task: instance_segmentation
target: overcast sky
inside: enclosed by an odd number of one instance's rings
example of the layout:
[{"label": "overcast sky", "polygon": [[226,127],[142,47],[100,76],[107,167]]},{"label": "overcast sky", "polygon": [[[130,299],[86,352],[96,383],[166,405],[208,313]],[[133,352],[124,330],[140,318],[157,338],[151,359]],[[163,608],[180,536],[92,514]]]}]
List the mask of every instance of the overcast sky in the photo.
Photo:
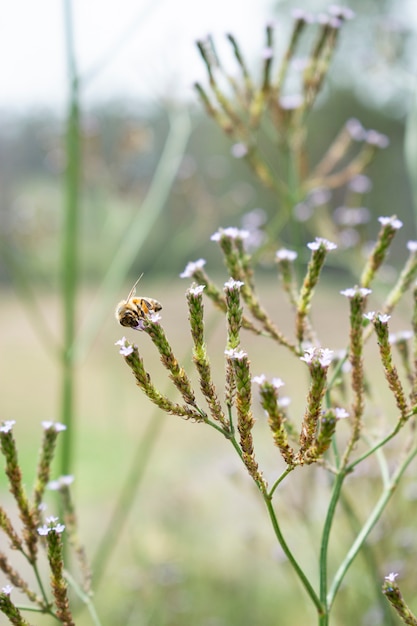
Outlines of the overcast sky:
[{"label": "overcast sky", "polygon": [[[231,31],[238,37],[248,55],[261,51],[264,25],[270,17],[268,10],[271,0],[209,0],[202,2],[195,0],[73,0],[77,60],[82,75],[89,72],[110,55],[111,61],[90,80],[84,94],[87,100],[109,100],[118,96],[152,94],[159,96],[189,94],[193,80],[205,77],[203,67],[195,50],[194,41],[210,32],[222,39],[225,32]],[[62,106],[67,92],[64,34],[63,0],[14,0],[2,3],[0,29],[0,107],[21,110],[33,105]],[[120,40],[124,45],[119,47]]]}]

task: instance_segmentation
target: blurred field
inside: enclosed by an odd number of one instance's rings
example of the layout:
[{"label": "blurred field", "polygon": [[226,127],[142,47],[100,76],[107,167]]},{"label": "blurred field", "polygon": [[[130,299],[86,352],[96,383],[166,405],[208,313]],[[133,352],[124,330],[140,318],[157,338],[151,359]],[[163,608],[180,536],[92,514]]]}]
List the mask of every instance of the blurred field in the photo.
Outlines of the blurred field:
[{"label": "blurred field", "polygon": [[[116,324],[111,310],[87,359],[78,371],[76,456],[74,492],[80,523],[80,532],[89,554],[93,555],[105,531],[119,491],[134,460],[138,444],[151,420],[157,420],[161,429],[142,483],[138,488],[130,515],[97,592],[97,604],[104,624],[134,624],[219,626],[234,625],[293,626],[315,622],[314,612],[276,544],[261,501],[232,448],[219,434],[205,425],[188,423],[174,416],[163,417],[137,390],[130,372],[113,344],[125,331]],[[59,379],[56,364],[41,346],[24,311],[10,290],[1,293],[0,327],[2,419],[16,419],[16,433],[27,485],[31,485],[41,433],[40,420],[58,418]],[[289,543],[314,580],[320,533],[328,500],[327,477],[321,468],[306,468],[290,477],[276,495],[282,526]],[[292,398],[291,412],[296,422],[301,418],[306,391],[304,369],[279,348],[246,334],[243,342],[251,357],[253,374],[280,376],[286,383],[285,393]],[[191,371],[185,297],[186,282],[174,278],[170,284],[156,281],[146,285],[146,293],[158,298],[163,304],[163,323],[178,359]],[[350,572],[335,609],[334,626],[353,623],[364,614],[361,624],[374,624],[377,581],[370,580],[363,559],[359,558]],[[375,532],[372,548],[382,575],[395,568],[393,563],[404,550],[404,537],[415,546],[416,530],[407,524],[411,503],[400,507],[396,505]],[[340,287],[320,287],[313,314],[325,347],[342,348],[346,339],[348,302],[338,294]],[[349,498],[362,521],[376,496],[375,464],[373,460],[350,480]],[[267,478],[273,481],[284,468],[270,440],[265,420],[259,410],[255,433],[258,458]],[[213,372],[220,389],[223,374],[224,322],[208,303],[206,307]],[[291,317],[274,278],[261,282],[260,292],[283,330],[290,332]],[[139,345],[148,367],[161,389],[171,389],[147,336],[129,330],[125,334]],[[332,545],[332,560],[337,564],[351,542],[352,533],[343,515],[339,516]],[[42,305],[54,327],[59,328],[59,311],[56,298],[46,294]],[[391,398],[382,395],[378,403],[388,409],[384,415],[376,412],[378,430],[383,430],[390,419]],[[91,297],[90,291],[84,291],[79,309],[80,324]],[[78,617],[77,626],[90,623],[88,618]],[[410,477],[407,489],[410,494],[415,483]],[[126,293],[123,287],[115,302]],[[56,511],[51,499],[50,512]]]}]

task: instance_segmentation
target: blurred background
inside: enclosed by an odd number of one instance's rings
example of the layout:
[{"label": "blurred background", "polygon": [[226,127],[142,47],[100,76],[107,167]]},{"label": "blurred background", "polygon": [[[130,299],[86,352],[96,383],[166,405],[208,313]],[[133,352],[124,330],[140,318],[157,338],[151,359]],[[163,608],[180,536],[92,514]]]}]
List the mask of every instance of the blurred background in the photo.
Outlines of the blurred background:
[{"label": "blurred background", "polygon": [[[277,57],[285,50],[292,27],[292,10],[298,7],[316,14],[328,9],[326,2],[250,0],[212,0],[208,3],[161,0],[66,2],[16,0],[3,7],[0,40],[0,419],[13,419],[27,485],[32,485],[44,418],[69,422],[71,450],[56,462],[56,475],[66,469],[75,475],[74,493],[82,536],[90,556],[96,555],[97,600],[104,624],[291,625],[313,622],[314,614],[275,543],[261,503],[226,442],[207,427],[163,416],[143,398],[113,343],[124,334],[114,318],[114,309],[143,271],[139,294],[157,298],[163,305],[163,323],[178,358],[191,370],[184,282],[178,277],[188,261],[204,257],[211,274],[222,283],[226,278],[220,253],[209,236],[221,226],[245,227],[254,220],[260,230],[277,212],[276,198],[258,182],[226,137],[199,105],[192,83],[207,80],[194,41],[212,33],[226,64],[234,65],[224,34],[234,33],[255,76],[260,66],[266,21],[275,22]],[[413,0],[353,0],[347,4],[357,14],[343,29],[326,83],[308,121],[310,161],[317,161],[348,119],[353,118],[389,137],[389,148],[380,152],[363,179],[367,237],[376,237],[378,216],[395,214],[406,224],[390,256],[393,270],[405,260],[404,241],[416,237],[412,190],[404,159],[404,135],[415,95],[417,9]],[[323,512],[318,489],[326,480],[315,470],[309,484],[300,480],[282,507],[289,539],[313,573]],[[334,624],[380,624],[374,581],[366,575],[366,563],[356,563],[336,610]],[[330,283],[317,298],[316,321],[326,346],[336,349],[346,345],[340,322],[346,303],[329,304],[326,291],[335,279],[340,290],[355,283],[347,267],[329,276]],[[398,508],[395,524],[390,519],[374,538],[376,554],[401,556],[416,547],[416,532]],[[258,271],[261,295],[284,331],[291,328],[290,309],[282,302],[270,256],[265,254]],[[224,320],[206,305],[215,380],[220,384],[223,377]],[[282,357],[248,336],[247,347],[256,373],[282,376]],[[140,345],[145,360],[163,390],[172,391],[148,338],[128,330],[126,336]],[[272,476],[277,474],[275,453],[259,413],[259,445]],[[296,410],[302,410],[305,394],[299,394],[298,371],[285,364],[295,380],[287,386]],[[315,216],[293,207],[306,223],[305,241],[311,240]],[[71,154],[71,123],[77,120],[81,141]],[[123,521],[113,518],[121,493],[126,493]],[[75,193],[66,167],[75,154]],[[415,502],[415,483],[409,478],[407,501]],[[6,480],[0,475],[1,496],[8,501]],[[383,574],[393,570],[393,563],[382,558]],[[287,232],[273,246],[291,245]],[[336,209],[341,200],[337,195],[326,200]],[[90,623],[82,613],[77,624]],[[308,528],[301,522],[304,517],[313,521]],[[301,524],[290,522],[296,514]]]}]

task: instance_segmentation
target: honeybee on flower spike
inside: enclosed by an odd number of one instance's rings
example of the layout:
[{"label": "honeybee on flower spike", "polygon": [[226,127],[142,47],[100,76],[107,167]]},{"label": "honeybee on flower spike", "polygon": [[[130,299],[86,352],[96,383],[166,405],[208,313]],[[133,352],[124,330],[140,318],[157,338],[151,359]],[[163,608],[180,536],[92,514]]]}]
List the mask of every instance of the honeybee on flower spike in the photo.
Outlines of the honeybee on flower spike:
[{"label": "honeybee on flower spike", "polygon": [[152,298],[136,296],[136,287],[143,275],[142,273],[141,275],[135,283],[129,293],[126,299],[119,302],[116,308],[115,314],[116,318],[121,325],[126,327],[130,327],[134,329],[140,330],[142,325],[142,321],[153,313],[157,313],[162,309],[162,305],[156,300]]}]

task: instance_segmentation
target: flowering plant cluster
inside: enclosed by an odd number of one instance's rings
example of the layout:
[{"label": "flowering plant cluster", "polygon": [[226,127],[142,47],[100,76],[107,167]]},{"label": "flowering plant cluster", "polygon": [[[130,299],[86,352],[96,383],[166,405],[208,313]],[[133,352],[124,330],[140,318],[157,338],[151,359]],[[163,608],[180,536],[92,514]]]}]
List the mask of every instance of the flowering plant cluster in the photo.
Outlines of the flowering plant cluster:
[{"label": "flowering plant cluster", "polygon": [[[24,617],[18,599],[14,599],[18,591],[31,602],[31,606],[23,609],[54,617],[59,622],[68,626],[76,626],[69,603],[68,580],[80,598],[89,603],[91,577],[83,548],[79,543],[76,530],[76,521],[70,496],[69,487],[73,480],[73,476],[63,476],[57,480],[50,481],[51,467],[58,436],[66,427],[58,422],[46,421],[42,423],[44,433],[32,496],[27,494],[23,481],[15,438],[13,432],[14,421],[10,420],[0,424],[0,448],[5,461],[5,472],[9,482],[10,491],[16,504],[20,522],[13,522],[4,508],[0,505],[0,530],[7,537],[11,549],[22,557],[22,564],[28,563],[33,572],[38,589],[27,582],[26,575],[20,573],[15,564],[15,557],[12,561],[4,551],[0,551],[0,570],[9,582],[0,589],[0,611],[9,619],[10,623],[20,626],[31,626]],[[70,543],[77,557],[83,579],[82,588],[78,586],[68,572],[64,571],[64,546],[62,538],[64,531],[68,532]],[[44,499],[46,488],[60,493],[65,524],[61,523],[56,516],[45,516],[46,505]],[[42,573],[45,559],[49,566],[50,576],[50,593],[43,580]]]},{"label": "flowering plant cluster", "polygon": [[[180,395],[180,401],[175,402],[157,388],[145,366],[138,347],[124,338],[117,343],[139,386],[149,399],[164,411],[214,428],[229,441],[256,485],[266,506],[277,540],[317,610],[319,624],[327,624],[338,591],[350,566],[382,513],[401,477],[417,453],[414,431],[414,417],[417,412],[417,343],[407,344],[417,330],[417,287],[413,292],[414,311],[409,332],[393,337],[389,332],[390,317],[401,297],[410,289],[417,276],[417,247],[415,241],[408,244],[409,256],[396,283],[377,312],[368,312],[368,300],[372,293],[371,287],[401,222],[394,216],[380,219],[380,231],[357,285],[340,292],[349,302],[350,330],[345,349],[336,351],[322,346],[312,323],[311,312],[313,297],[328,254],[335,254],[336,245],[320,237],[308,245],[310,256],[303,278],[298,285],[292,266],[297,256],[288,250],[279,250],[275,256],[284,291],[294,309],[294,335],[283,333],[262,304],[255,288],[252,258],[245,248],[246,232],[236,228],[220,229],[212,238],[220,247],[230,277],[221,290],[205,271],[203,258],[188,264],[181,276],[194,281],[186,293],[193,350],[193,359],[198,375],[200,390],[194,389],[189,375],[177,360],[160,320],[145,319],[142,332],[149,335],[173,384]],[[314,464],[329,474],[332,485],[320,548],[320,578],[317,591],[282,533],[274,497],[291,474]],[[394,470],[389,470],[385,459],[383,466],[384,481],[379,500],[369,512],[360,532],[331,579],[328,572],[329,544],[335,520],[335,513],[346,479],[364,461],[375,454],[384,459],[384,447],[403,429],[406,433],[403,451]],[[288,357],[304,362],[308,383],[304,413],[298,416],[291,414],[288,398],[281,394],[285,381],[286,361],[278,356],[278,377],[269,378],[263,373],[253,373],[249,355],[244,345],[247,332],[257,335],[261,341],[267,338],[288,352]],[[365,343],[376,340],[387,388],[395,400],[397,414],[389,430],[375,439],[363,434],[368,430],[369,409],[364,351]],[[225,317],[226,335],[224,350],[224,387],[221,391],[214,382],[207,348],[204,321],[204,297],[209,298]],[[256,405],[259,401],[265,412],[273,441],[284,464],[277,462],[277,474],[270,484],[258,460],[254,436]],[[399,346],[408,380],[403,381],[394,363],[393,346]],[[389,599],[396,594],[388,593],[385,581],[384,594]],[[342,419],[345,424],[340,433],[339,423]]]}]

